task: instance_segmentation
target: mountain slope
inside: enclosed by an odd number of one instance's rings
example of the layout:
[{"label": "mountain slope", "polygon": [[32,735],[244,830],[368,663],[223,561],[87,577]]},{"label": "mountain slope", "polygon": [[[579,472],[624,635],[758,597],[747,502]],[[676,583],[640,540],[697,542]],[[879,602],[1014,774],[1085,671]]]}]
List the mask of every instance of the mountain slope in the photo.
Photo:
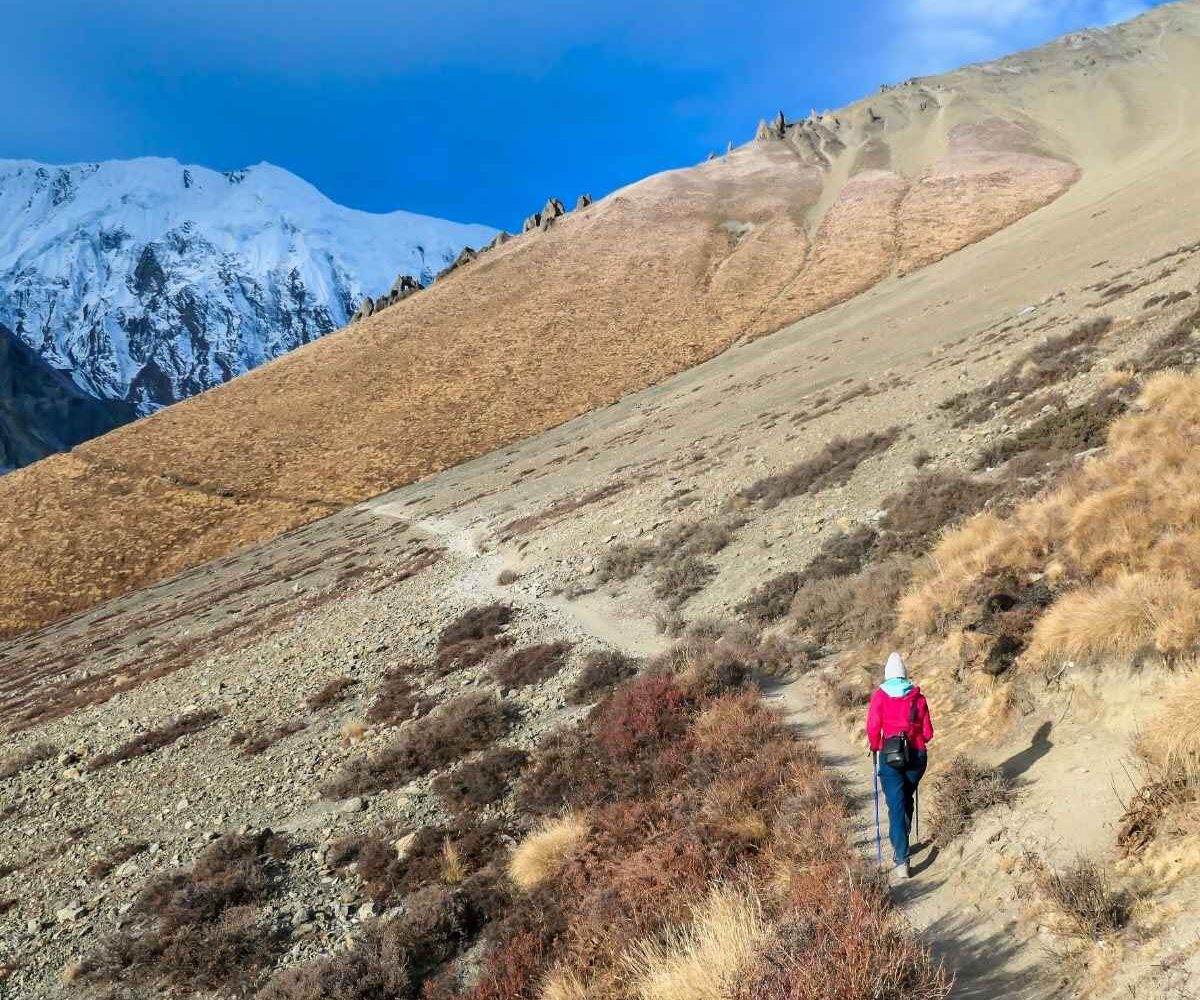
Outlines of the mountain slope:
[{"label": "mountain slope", "polygon": [[99,398],[129,400],[142,414],[224,382],[345,324],[362,295],[384,293],[400,271],[427,283],[467,245],[482,246],[495,231],[401,212],[374,215],[337,206],[296,176],[267,163],[226,174],[161,158],[59,166],[0,160],[0,318],[56,369],[69,371],[80,387]]},{"label": "mountain slope", "polygon": [[107,432],[135,418],[133,407],[123,402],[98,400],[79,389],[70,378],[52,368],[10,330],[0,323],[0,472],[35,462],[53,453],[68,450],[81,442]]},{"label": "mountain slope", "polygon": [[[813,366],[837,353],[845,375],[854,374],[863,338],[883,338],[876,351],[911,354],[973,331],[982,321],[981,303],[995,312],[1048,298],[1101,260],[1173,248],[1200,202],[1195,179],[1200,110],[1191,99],[1200,74],[1200,6],[1192,0],[1107,31],[1071,36],[1031,53],[897,88],[835,113],[761,132],[760,139],[705,165],[651,177],[491,252],[423,293],[238,380],[0,482],[0,568],[21,584],[0,598],[0,629],[16,632],[277,533],[324,513],[496,448],[649,385],[728,347],[845,302],[787,335],[827,340],[825,331],[839,331]],[[4,526],[24,522],[32,529],[11,537]]]}]

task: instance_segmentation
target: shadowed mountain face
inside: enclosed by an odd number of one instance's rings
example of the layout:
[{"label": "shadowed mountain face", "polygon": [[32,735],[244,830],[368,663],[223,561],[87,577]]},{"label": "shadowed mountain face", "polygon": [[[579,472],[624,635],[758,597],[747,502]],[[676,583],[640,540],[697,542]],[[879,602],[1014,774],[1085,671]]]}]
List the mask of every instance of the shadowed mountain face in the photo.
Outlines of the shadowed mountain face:
[{"label": "shadowed mountain face", "polygon": [[[1118,253],[1137,254],[1163,234],[1151,216],[1171,201],[1175,220],[1196,208],[1194,164],[1200,135],[1200,3],[1190,0],[1113,29],[1070,36],[1030,53],[897,87],[836,112],[761,126],[756,140],[706,164],[653,176],[519,237],[460,267],[424,292],[246,375],[77,449],[0,480],[0,571],[18,585],[0,594],[0,632],[15,633],[289,529],[335,510],[536,433],[652,384],[740,343],[770,334],[837,305],[829,321],[857,315],[859,326],[815,363],[854,361],[867,332],[898,338],[963,336],[972,332],[971,301],[1008,287],[1014,310],[1087,276],[1106,237],[1126,228]],[[962,308],[954,329],[912,328],[927,323],[949,303]]]},{"label": "shadowed mountain face", "polygon": [[0,472],[30,464],[56,452],[64,451],[132,420],[136,415],[133,406],[122,402],[98,400],[83,392],[67,376],[51,367],[4,325],[0,324]]}]

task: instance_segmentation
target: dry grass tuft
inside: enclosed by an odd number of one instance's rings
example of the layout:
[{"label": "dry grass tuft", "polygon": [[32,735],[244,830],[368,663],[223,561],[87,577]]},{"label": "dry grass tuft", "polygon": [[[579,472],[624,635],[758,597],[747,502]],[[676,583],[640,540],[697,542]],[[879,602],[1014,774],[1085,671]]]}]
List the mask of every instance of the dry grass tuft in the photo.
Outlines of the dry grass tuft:
[{"label": "dry grass tuft", "polygon": [[549,881],[561,870],[567,859],[586,839],[589,831],[588,823],[579,815],[569,814],[559,818],[549,820],[528,836],[513,850],[508,866],[508,873],[514,884],[524,891],[529,892]]},{"label": "dry grass tuft", "polygon": [[754,960],[769,931],[757,898],[744,889],[725,884],[712,886],[705,900],[694,905],[688,925],[674,928],[656,938],[635,943],[625,959],[635,995],[643,1000],[728,1000],[734,993],[744,972]]},{"label": "dry grass tuft", "polygon": [[541,984],[536,1000],[587,1000],[587,990],[583,981],[572,969],[562,964],[551,969]]},{"label": "dry grass tuft", "polygon": [[1026,660],[1033,663],[1137,654],[1144,650],[1175,658],[1195,648],[1200,634],[1200,499],[1192,488],[1200,473],[1200,378],[1168,372],[1155,378],[1143,391],[1137,410],[1112,425],[1105,454],[1077,469],[1053,492],[1018,506],[1008,517],[981,514],[950,534],[932,552],[932,567],[900,601],[899,624],[908,633],[948,632],[973,595],[988,591],[990,579],[1045,580],[1055,601],[1034,628]]}]

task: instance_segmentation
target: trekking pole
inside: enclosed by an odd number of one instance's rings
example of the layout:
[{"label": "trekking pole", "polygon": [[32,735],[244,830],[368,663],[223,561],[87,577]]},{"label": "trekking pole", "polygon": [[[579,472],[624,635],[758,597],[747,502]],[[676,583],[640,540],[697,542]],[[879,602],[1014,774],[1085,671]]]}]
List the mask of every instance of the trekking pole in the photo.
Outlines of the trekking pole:
[{"label": "trekking pole", "polygon": [[919,841],[919,783],[914,789],[914,840]]},{"label": "trekking pole", "polygon": [[883,869],[883,861],[881,841],[879,801],[879,783],[877,763],[877,751],[871,751],[871,763],[873,778],[874,800],[874,809],[875,817],[877,860],[879,867]]}]

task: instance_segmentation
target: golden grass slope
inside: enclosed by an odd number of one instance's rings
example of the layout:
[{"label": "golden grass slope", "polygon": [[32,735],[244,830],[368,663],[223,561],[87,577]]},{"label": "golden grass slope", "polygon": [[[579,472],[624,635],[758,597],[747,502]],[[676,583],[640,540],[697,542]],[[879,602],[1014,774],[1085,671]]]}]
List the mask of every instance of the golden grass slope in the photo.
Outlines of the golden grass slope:
[{"label": "golden grass slope", "polygon": [[[565,421],[711,357],[741,338],[765,334],[970,244],[1056,199],[1079,177],[1101,176],[1115,158],[1141,154],[1125,138],[1178,127],[1178,103],[1190,91],[1200,57],[1196,2],[1158,11],[1116,32],[1050,46],[1038,53],[913,84],[788,128],[785,137],[760,140],[701,166],[654,176],[559,220],[549,232],[524,235],[409,300],[217,389],[60,456],[0,479],[0,634],[17,634]],[[1165,25],[1172,32],[1153,60],[1131,58]],[[1094,124],[1086,109],[1131,108],[1140,114]]]},{"label": "golden grass slope", "polygon": [[1136,655],[1147,649],[1176,657],[1200,644],[1200,498],[1194,486],[1200,479],[1200,377],[1166,373],[1148,384],[1139,401],[1140,411],[1113,424],[1105,454],[1085,464],[1051,495],[1022,504],[1010,517],[982,514],[947,536],[932,553],[932,571],[900,601],[900,623],[911,632],[933,631],[962,605],[976,583],[1008,573],[1045,578],[1053,586],[1057,598],[1037,622],[1025,657],[1034,663]]}]

